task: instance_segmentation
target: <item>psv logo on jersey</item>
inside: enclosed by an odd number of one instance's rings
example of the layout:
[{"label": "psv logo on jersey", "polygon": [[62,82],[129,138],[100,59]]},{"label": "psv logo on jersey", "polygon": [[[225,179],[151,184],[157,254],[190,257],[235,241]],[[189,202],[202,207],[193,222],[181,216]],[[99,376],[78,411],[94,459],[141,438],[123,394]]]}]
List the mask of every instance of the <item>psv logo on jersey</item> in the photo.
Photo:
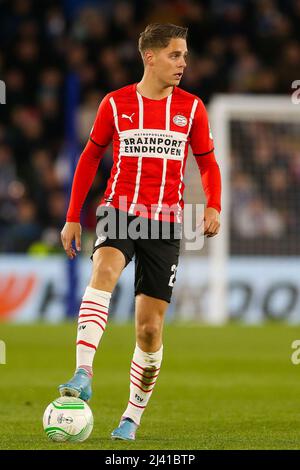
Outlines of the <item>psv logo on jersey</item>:
[{"label": "psv logo on jersey", "polygon": [[178,126],[181,127],[185,127],[187,124],[187,118],[185,116],[178,114],[173,117],[173,123]]}]

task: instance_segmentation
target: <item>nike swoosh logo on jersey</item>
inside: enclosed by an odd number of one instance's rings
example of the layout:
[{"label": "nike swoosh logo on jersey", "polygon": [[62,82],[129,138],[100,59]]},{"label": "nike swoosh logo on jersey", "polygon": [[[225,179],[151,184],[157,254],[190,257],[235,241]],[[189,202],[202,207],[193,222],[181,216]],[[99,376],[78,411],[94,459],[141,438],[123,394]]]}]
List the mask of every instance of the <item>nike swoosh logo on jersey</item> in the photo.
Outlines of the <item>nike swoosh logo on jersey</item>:
[{"label": "nike swoosh logo on jersey", "polygon": [[135,113],[133,113],[129,116],[125,114],[122,114],[122,118],[126,118],[130,120],[131,123],[133,123],[133,122],[132,118]]}]

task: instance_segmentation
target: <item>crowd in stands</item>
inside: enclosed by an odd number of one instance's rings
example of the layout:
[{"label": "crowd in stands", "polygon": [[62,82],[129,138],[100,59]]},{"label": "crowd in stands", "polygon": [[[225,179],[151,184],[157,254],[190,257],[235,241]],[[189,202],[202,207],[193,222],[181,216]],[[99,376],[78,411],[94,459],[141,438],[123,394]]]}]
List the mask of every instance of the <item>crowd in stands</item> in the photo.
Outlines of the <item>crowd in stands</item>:
[{"label": "crowd in stands", "polygon": [[[299,254],[300,250],[299,238],[300,226],[300,122],[284,122],[285,115],[282,122],[266,122],[246,120],[238,122],[233,120],[231,127],[232,154],[231,159],[231,218],[232,240],[235,246],[235,251],[244,251],[258,252],[266,254]],[[246,243],[241,243],[241,238],[248,241],[248,247],[245,251]]]},{"label": "crowd in stands", "polygon": [[[0,5],[0,79],[6,84],[6,104],[0,106],[0,252],[18,252],[47,253],[60,251],[60,231],[64,224],[72,176],[66,156],[66,133],[69,117],[66,104],[68,77],[72,74],[78,76],[80,87],[79,102],[76,115],[78,134],[78,158],[87,138],[100,101],[107,92],[141,80],[143,66],[137,47],[138,35],[150,22],[167,22],[189,27],[188,45],[189,53],[188,65],[180,86],[188,91],[197,94],[207,105],[215,93],[291,94],[291,81],[300,78],[300,0],[163,0],[89,0],[43,0],[1,0]],[[299,230],[299,203],[293,201],[299,192],[293,190],[300,182],[300,153],[293,147],[291,156],[282,155],[279,136],[268,146],[270,139],[264,140],[266,128],[252,129],[237,127],[237,134],[247,141],[255,131],[258,141],[253,153],[250,146],[242,155],[234,154],[235,170],[233,182],[233,195],[242,193],[243,198],[249,197],[246,213],[242,207],[233,207],[235,232],[242,237],[255,237],[254,225],[248,221],[259,213],[266,226],[265,233],[280,237],[292,230]],[[82,224],[87,237],[93,238],[94,234],[96,206],[104,190],[111,166],[111,150],[108,149],[83,209]]]}]

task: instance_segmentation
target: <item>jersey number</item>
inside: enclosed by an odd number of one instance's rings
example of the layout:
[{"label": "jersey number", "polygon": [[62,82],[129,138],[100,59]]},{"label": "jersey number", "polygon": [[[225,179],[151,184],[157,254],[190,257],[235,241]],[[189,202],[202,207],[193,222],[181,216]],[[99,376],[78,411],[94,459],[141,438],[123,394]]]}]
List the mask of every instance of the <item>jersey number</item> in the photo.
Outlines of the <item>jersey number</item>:
[{"label": "jersey number", "polygon": [[174,285],[176,273],[177,267],[176,265],[172,265],[171,270],[172,274],[173,273],[170,277],[169,283],[168,286],[173,287]]}]

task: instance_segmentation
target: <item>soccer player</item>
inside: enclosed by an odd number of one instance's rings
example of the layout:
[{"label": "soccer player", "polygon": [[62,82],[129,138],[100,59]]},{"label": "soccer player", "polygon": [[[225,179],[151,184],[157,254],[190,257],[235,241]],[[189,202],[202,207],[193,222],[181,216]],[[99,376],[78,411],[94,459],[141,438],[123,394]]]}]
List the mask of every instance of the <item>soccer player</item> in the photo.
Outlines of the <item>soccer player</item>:
[{"label": "soccer player", "polygon": [[[140,34],[139,49],[144,65],[144,75],[139,83],[131,84],[106,95],[100,105],[89,139],[76,168],[66,222],[61,234],[63,246],[69,258],[74,259],[81,243],[80,212],[106,147],[113,140],[113,167],[100,207],[109,210],[105,216],[108,223],[116,222],[116,236],[98,231],[92,258],[93,264],[92,276],[83,296],[78,319],[76,366],[75,374],[70,381],[59,386],[61,395],[75,396],[87,401],[91,396],[92,367],[94,356],[106,326],[111,295],[123,270],[135,254],[135,309],[136,343],[130,369],[130,392],[127,406],[122,415],[119,425],[111,434],[112,439],[133,440],[143,413],[148,404],[160,372],[163,354],[162,332],[165,313],[171,298],[179,256],[180,240],[177,234],[182,222],[183,198],[183,175],[190,144],[201,174],[202,182],[207,201],[203,223],[204,235],[212,237],[218,233],[220,225],[220,171],[214,156],[213,142],[204,105],[198,97],[185,91],[178,87],[186,66],[187,53],[187,28],[169,24],[151,24]],[[158,230],[156,237],[132,237],[127,229],[126,238],[120,235],[121,218],[126,216],[126,229],[137,219],[147,223],[147,232],[152,222]],[[168,222],[170,233],[168,239],[163,236],[163,229]],[[104,212],[98,220],[103,222]],[[71,247],[74,239],[76,249]]]}]

